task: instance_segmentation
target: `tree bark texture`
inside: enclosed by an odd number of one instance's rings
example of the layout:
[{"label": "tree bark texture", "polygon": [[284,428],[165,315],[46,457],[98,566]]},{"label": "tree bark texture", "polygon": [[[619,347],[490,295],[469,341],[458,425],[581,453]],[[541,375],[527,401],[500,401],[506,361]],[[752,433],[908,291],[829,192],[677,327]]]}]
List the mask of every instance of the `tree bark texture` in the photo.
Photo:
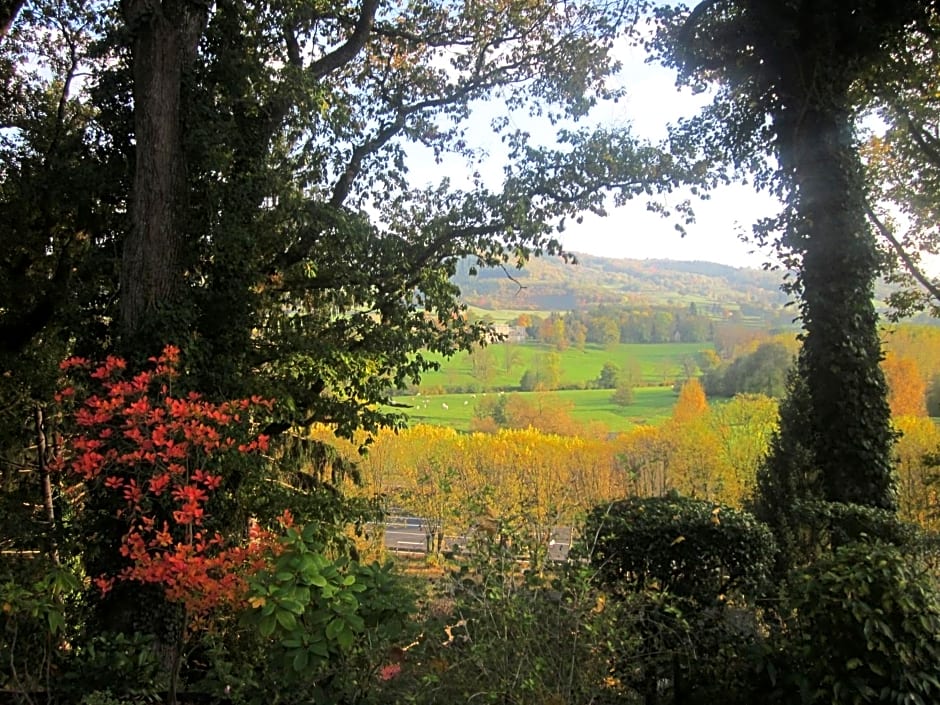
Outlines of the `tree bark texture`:
[{"label": "tree bark texture", "polygon": [[[120,281],[120,326],[125,348],[151,353],[168,341],[169,329],[160,325],[164,315],[180,301],[185,289],[183,217],[187,182],[182,134],[183,77],[195,60],[196,50],[207,21],[209,5],[185,0],[122,0],[121,10],[132,39],[135,159],[135,169],[130,206],[131,226],[124,244]],[[142,620],[148,623],[147,631],[156,635],[155,651],[172,679],[168,704],[176,705],[175,683],[181,650],[179,607],[166,601],[160,593],[146,600],[147,588],[138,587],[115,591],[99,604],[98,626],[127,632],[135,631]],[[150,606],[142,615],[141,602]],[[117,542],[122,531],[112,534]]]},{"label": "tree bark texture", "polygon": [[124,335],[134,336],[146,327],[149,317],[160,308],[170,305],[179,298],[183,285],[181,214],[183,210],[186,174],[182,142],[181,99],[183,74],[194,60],[196,48],[207,19],[207,6],[182,0],[124,0],[121,11],[133,38],[135,168],[131,206],[131,227],[124,246],[121,276],[121,324]]}]

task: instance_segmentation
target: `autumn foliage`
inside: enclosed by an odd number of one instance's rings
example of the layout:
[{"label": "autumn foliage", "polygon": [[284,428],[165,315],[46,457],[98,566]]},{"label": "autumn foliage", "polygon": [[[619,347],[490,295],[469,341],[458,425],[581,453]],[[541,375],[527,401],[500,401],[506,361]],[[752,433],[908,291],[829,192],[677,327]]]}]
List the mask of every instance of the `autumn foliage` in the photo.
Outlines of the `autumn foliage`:
[{"label": "autumn foliage", "polygon": [[923,417],[927,415],[926,402],[926,395],[927,383],[915,358],[903,357],[893,352],[888,352],[882,362],[882,366],[888,386],[888,401],[893,417],[912,416]]},{"label": "autumn foliage", "polygon": [[678,399],[673,409],[673,420],[680,424],[690,422],[700,417],[708,411],[708,404],[706,395],[698,379],[693,378],[686,381],[681,388]]},{"label": "autumn foliage", "polygon": [[242,600],[246,589],[245,577],[263,564],[265,548],[274,542],[256,527],[245,527],[245,540],[237,541],[210,528],[209,503],[225,482],[225,466],[239,456],[256,456],[267,451],[268,437],[253,432],[255,418],[271,408],[271,402],[257,397],[214,404],[193,391],[181,397],[173,393],[173,383],[179,376],[179,349],[168,345],[159,357],[151,358],[151,368],[130,376],[124,359],[110,356],[99,366],[81,358],[71,358],[60,365],[70,382],[56,396],[73,430],[64,444],[65,452],[56,460],[56,466],[74,486],[107,491],[119,497],[117,515],[127,528],[119,549],[127,564],[114,575],[91,576],[104,594],[119,580],[162,586],[169,601],[182,604],[191,616]]}]

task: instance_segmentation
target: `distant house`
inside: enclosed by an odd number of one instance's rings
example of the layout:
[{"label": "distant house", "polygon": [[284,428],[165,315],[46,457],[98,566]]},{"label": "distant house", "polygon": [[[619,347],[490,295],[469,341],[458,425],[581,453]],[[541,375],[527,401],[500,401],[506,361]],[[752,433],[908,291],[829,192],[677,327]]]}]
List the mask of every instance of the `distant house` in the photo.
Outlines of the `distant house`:
[{"label": "distant house", "polygon": [[525,326],[513,326],[506,324],[494,324],[493,329],[496,334],[502,338],[504,342],[515,343],[523,343],[529,338]]}]

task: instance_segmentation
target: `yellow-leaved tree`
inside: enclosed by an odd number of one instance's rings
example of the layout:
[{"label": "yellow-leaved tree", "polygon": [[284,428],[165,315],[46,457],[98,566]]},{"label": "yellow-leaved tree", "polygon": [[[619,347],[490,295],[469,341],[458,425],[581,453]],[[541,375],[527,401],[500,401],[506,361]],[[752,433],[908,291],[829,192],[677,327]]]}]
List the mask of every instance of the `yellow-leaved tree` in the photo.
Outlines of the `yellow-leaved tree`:
[{"label": "yellow-leaved tree", "polygon": [[709,407],[705,393],[699,381],[694,378],[686,381],[682,387],[671,418],[664,425],[662,431],[666,438],[669,451],[669,464],[672,486],[683,495],[704,499],[718,499],[722,491],[719,446],[709,422]]},{"label": "yellow-leaved tree", "polygon": [[777,426],[778,407],[776,399],[760,394],[740,394],[725,403],[714,405],[710,411],[709,425],[716,439],[720,457],[720,495],[716,499],[735,507],[740,507],[746,497],[752,495],[755,485],[757,467],[767,451],[771,435]]},{"label": "yellow-leaved tree", "polygon": [[903,357],[893,352],[888,352],[882,362],[882,367],[888,387],[888,400],[891,411],[893,417],[910,416],[922,417],[927,415],[926,404],[926,380],[916,360],[908,357]]},{"label": "yellow-leaved tree", "polygon": [[662,428],[646,425],[641,425],[619,435],[615,443],[617,450],[617,459],[629,494],[644,497],[662,496],[673,487],[670,475],[670,445]]},{"label": "yellow-leaved tree", "polygon": [[899,513],[904,520],[916,523],[929,531],[940,531],[940,503],[937,498],[940,487],[940,467],[937,462],[940,451],[940,430],[932,419],[925,417],[903,416],[894,419],[894,425],[902,434],[895,447],[898,475]]},{"label": "yellow-leaved tree", "polygon": [[688,379],[682,386],[677,401],[673,408],[672,421],[679,424],[683,424],[694,420],[705,414],[709,408],[705,392],[701,384],[697,378]]}]

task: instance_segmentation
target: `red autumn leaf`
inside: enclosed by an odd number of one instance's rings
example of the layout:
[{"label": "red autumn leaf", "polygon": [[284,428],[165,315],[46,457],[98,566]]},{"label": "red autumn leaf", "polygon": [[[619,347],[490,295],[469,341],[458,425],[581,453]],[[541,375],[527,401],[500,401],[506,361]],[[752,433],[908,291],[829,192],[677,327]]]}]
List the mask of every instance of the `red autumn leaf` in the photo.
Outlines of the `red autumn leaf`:
[{"label": "red autumn leaf", "polygon": [[[183,603],[194,619],[219,605],[237,603],[245,593],[247,576],[263,567],[275,541],[272,535],[253,526],[246,545],[229,544],[216,532],[210,538],[195,530],[206,518],[206,503],[223,482],[223,473],[206,470],[209,466],[224,469],[225,453],[234,452],[237,437],[246,438],[254,411],[271,408],[272,403],[259,397],[214,404],[193,391],[182,399],[170,396],[167,380],[178,377],[179,350],[169,345],[158,358],[150,358],[156,366],[126,379],[126,362],[112,356],[92,371],[89,361],[77,358],[63,363],[62,369],[85,378],[83,387],[91,390],[80,394],[75,386],[64,387],[56,399],[72,406],[71,417],[80,431],[67,443],[70,459],[56,466],[68,469],[80,482],[101,482],[106,489],[119,492],[128,506],[117,514],[129,523],[119,552],[129,563],[117,576],[99,576],[94,583],[104,593],[117,579],[162,585],[169,599]],[[267,438],[260,437],[244,445],[241,452],[250,453],[267,448]],[[154,512],[173,518],[157,530]],[[242,415],[233,415],[234,408],[247,411]]]}]

